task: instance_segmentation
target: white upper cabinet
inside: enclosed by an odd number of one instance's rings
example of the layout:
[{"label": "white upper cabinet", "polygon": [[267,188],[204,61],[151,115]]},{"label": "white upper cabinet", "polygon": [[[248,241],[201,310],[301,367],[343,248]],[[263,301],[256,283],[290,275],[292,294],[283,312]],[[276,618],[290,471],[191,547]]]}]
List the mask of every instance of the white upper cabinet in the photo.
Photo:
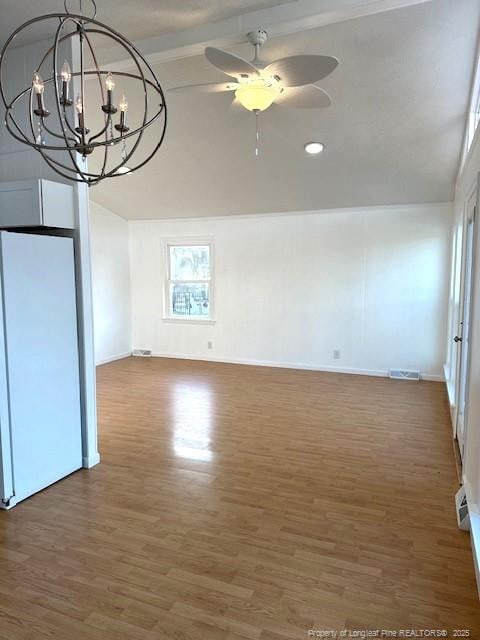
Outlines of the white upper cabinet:
[{"label": "white upper cabinet", "polygon": [[36,179],[14,182],[0,183],[0,228],[43,227],[70,229],[75,228],[73,186],[44,179]]}]

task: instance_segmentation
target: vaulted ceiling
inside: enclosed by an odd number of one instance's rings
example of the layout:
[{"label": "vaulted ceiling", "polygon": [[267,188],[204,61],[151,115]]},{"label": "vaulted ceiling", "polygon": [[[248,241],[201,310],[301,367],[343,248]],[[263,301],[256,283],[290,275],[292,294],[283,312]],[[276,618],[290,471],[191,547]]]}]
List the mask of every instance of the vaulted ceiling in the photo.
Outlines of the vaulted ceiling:
[{"label": "vaulted ceiling", "polygon": [[[254,157],[255,121],[251,113],[231,105],[231,94],[166,93],[169,119],[165,144],[150,163],[133,175],[104,182],[92,189],[91,197],[118,214],[131,219],[247,214],[406,203],[444,202],[451,200],[459,164],[477,45],[480,11],[478,0],[396,1],[408,5],[389,10],[396,0],[327,0],[287,2],[222,1],[124,0],[100,0],[98,17],[136,39],[150,37],[139,45],[152,54],[159,80],[166,88],[189,83],[222,81],[225,77],[197,53],[206,44],[215,44],[249,59],[253,53],[241,30],[258,17],[273,36],[266,44],[261,56],[267,60],[298,53],[316,53],[336,56],[341,63],[335,72],[319,84],[332,96],[333,104],[329,109],[308,111],[273,107],[260,116],[261,156]],[[278,23],[278,14],[289,15],[316,6],[314,19]],[[46,0],[35,4],[15,2],[26,13],[57,9],[58,2]],[[13,3],[0,0],[1,30],[11,28]],[[309,158],[302,147],[311,139],[325,143],[325,152]],[[350,20],[347,9],[361,6],[373,10],[369,16],[352,10]],[[345,11],[341,20],[335,19],[334,11]],[[239,12],[256,11],[247,18]]]}]

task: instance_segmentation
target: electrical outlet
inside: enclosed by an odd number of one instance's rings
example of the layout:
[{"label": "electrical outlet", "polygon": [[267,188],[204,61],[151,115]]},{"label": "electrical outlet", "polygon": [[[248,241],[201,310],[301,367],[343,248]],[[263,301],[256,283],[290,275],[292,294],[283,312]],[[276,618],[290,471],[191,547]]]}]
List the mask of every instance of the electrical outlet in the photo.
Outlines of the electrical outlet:
[{"label": "electrical outlet", "polygon": [[207,346],[209,350],[213,348],[213,343],[212,341],[208,341],[207,344]]},{"label": "electrical outlet", "polygon": [[340,350],[336,349],[333,352],[333,358],[336,359],[340,359]]}]

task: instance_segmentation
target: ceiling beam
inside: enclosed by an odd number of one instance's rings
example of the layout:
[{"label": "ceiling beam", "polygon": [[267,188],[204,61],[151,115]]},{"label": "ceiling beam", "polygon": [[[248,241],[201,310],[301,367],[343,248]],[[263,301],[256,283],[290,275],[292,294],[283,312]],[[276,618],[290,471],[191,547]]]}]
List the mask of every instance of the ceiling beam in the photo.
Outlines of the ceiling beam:
[{"label": "ceiling beam", "polygon": [[[202,54],[206,46],[227,47],[245,43],[247,33],[258,28],[265,28],[271,38],[295,33],[365,16],[431,1],[433,0],[298,0],[266,9],[254,11],[238,16],[180,31],[149,38],[134,43],[151,64],[157,64],[163,62]],[[112,70],[126,69],[132,62],[120,59],[117,54],[104,50],[101,55]]]}]

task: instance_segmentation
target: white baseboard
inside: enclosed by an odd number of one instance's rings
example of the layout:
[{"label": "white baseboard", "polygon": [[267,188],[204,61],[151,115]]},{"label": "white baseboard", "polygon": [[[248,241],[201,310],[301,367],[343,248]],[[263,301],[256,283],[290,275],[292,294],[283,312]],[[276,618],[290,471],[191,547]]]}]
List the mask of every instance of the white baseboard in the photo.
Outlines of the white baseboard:
[{"label": "white baseboard", "polygon": [[454,437],[456,432],[455,415],[456,414],[455,397],[454,390],[449,382],[449,377],[447,371],[447,366],[448,365],[444,364],[444,377],[446,385],[448,399],[449,403],[451,421]]},{"label": "white baseboard", "polygon": [[444,375],[444,379],[446,383],[447,392],[448,396],[449,403],[451,407],[454,406],[454,398],[453,389],[452,389],[450,384],[449,383],[447,371],[447,366],[445,363],[443,366]]},{"label": "white baseboard", "polygon": [[421,373],[420,375],[421,379],[427,381],[440,382],[444,383],[445,382],[445,378],[443,374],[425,374]]},{"label": "white baseboard", "polygon": [[131,356],[132,352],[131,351],[119,354],[101,360],[96,363],[96,366],[100,366],[108,363],[126,358]]},{"label": "white baseboard", "polygon": [[[152,357],[193,360],[211,362],[257,366],[292,369],[317,371],[381,377],[388,377],[388,370],[381,370],[365,369],[345,367],[335,367],[327,365],[314,365],[306,363],[292,362],[283,362],[242,358],[225,358],[213,356],[206,356],[188,355],[175,353],[157,352],[152,352]],[[439,375],[421,374],[422,380],[436,381],[440,382],[445,380],[443,375]]]},{"label": "white baseboard", "polygon": [[101,454],[97,453],[93,455],[88,457],[83,457],[82,460],[82,467],[85,468],[91,468],[96,465],[100,463],[100,455]]}]

